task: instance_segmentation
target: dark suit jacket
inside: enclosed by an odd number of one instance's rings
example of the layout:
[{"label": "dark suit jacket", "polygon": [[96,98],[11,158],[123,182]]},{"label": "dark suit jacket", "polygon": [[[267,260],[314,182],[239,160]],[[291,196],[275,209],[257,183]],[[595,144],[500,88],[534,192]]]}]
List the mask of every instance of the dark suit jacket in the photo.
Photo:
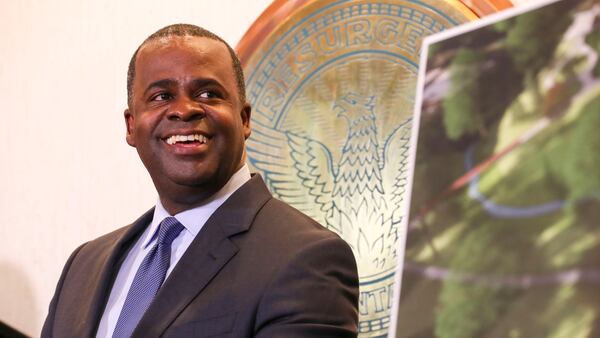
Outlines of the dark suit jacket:
[{"label": "dark suit jacket", "polygon": [[[347,244],[337,236],[298,211],[271,196],[261,178],[257,175],[235,192],[209,219],[164,283],[131,337],[280,337],[284,338],[305,337],[357,337],[358,276],[353,255]],[[152,209],[132,224],[80,246],[69,258],[58,283],[42,333],[42,337],[70,338],[94,336],[118,270],[129,249],[150,222],[153,214]]]}]

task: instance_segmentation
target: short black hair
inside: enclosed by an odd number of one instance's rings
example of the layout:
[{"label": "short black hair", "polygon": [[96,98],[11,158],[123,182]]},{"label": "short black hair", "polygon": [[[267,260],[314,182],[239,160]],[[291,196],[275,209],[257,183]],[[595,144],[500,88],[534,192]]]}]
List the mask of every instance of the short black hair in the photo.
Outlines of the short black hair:
[{"label": "short black hair", "polygon": [[160,29],[146,38],[134,53],[129,63],[127,75],[127,101],[130,108],[132,107],[133,85],[135,74],[135,64],[139,50],[147,43],[157,39],[174,36],[179,36],[204,37],[222,42],[227,48],[232,59],[232,65],[236,79],[238,90],[238,95],[242,104],[246,102],[245,85],[244,77],[241,63],[235,52],[227,42],[217,35],[201,27],[190,24],[173,24]]}]

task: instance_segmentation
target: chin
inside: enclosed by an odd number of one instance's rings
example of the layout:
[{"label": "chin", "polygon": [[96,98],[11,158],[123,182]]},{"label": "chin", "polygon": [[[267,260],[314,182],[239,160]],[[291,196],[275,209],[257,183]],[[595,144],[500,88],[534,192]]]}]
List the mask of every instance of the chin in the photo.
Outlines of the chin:
[{"label": "chin", "polygon": [[211,191],[215,192],[223,186],[233,173],[227,175],[228,168],[221,168],[213,167],[207,168],[206,166],[199,168],[199,166],[180,165],[178,166],[166,166],[161,170],[154,172],[153,179],[156,185],[162,187],[164,191],[179,191],[183,194],[186,189],[198,190],[198,192],[205,191]]},{"label": "chin", "polygon": [[176,184],[176,185],[192,187],[200,187],[209,185],[216,180],[215,179],[214,176],[208,177],[201,175],[175,175],[170,177],[170,181]]}]

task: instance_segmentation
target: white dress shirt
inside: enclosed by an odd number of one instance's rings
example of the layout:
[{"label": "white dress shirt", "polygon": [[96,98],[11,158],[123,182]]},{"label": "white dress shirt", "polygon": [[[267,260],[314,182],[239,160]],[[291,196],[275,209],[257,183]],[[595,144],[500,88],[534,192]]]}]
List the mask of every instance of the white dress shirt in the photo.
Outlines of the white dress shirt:
[{"label": "white dress shirt", "polygon": [[[136,273],[143,260],[153,246],[157,239],[157,232],[159,225],[164,218],[171,216],[164,208],[159,199],[156,204],[152,221],[129,251],[120,268],[111,290],[109,298],[100,321],[96,337],[101,338],[112,337],[117,321]],[[172,243],[171,248],[170,266],[165,277],[166,279],[213,212],[224,202],[240,187],[250,179],[250,173],[246,164],[237,171],[223,187],[202,205],[179,213],[173,216],[185,227]]]}]

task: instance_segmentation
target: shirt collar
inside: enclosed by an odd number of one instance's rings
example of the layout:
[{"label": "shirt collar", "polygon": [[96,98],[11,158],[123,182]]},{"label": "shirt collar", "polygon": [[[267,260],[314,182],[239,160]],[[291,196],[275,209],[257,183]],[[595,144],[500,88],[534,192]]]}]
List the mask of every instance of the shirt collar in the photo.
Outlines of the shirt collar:
[{"label": "shirt collar", "polygon": [[[192,209],[185,210],[173,216],[184,226],[185,230],[195,237],[199,232],[208,219],[214,212],[221,205],[240,187],[250,179],[250,173],[248,165],[244,164],[229,180],[222,188],[209,198],[201,205]],[[160,224],[164,219],[171,216],[164,208],[159,197],[154,210],[153,220],[150,224],[147,236],[142,245],[145,248],[154,241],[157,235],[157,231]]]}]

